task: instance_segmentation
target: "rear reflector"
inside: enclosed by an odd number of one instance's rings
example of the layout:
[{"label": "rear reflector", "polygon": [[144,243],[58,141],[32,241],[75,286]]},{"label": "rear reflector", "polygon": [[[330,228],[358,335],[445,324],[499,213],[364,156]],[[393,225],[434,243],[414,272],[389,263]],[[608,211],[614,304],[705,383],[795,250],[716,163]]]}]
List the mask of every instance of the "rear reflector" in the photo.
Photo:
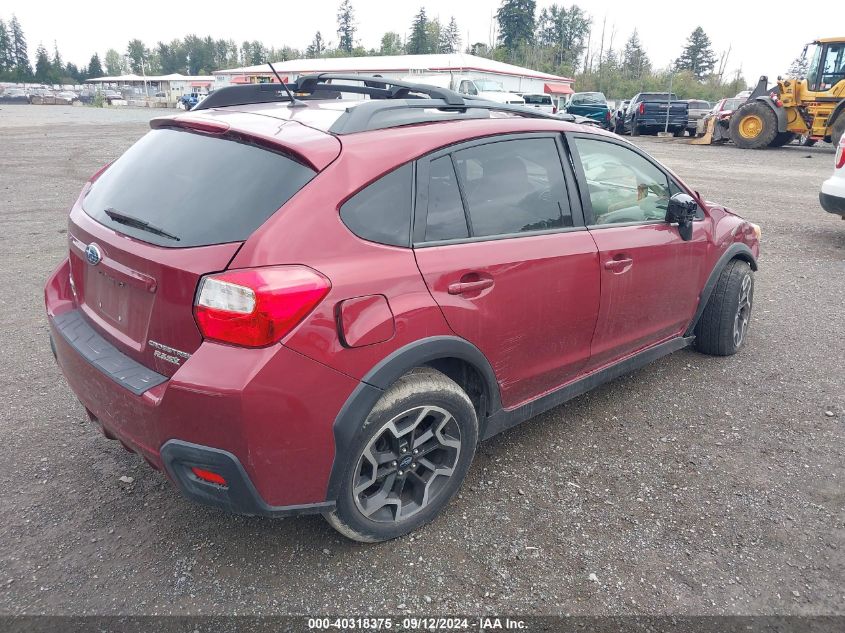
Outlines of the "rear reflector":
[{"label": "rear reflector", "polygon": [[835,161],[835,169],[840,169],[845,167],[845,136],[844,134],[838,146]]},{"label": "rear reflector", "polygon": [[235,270],[206,277],[201,281],[194,312],[196,321],[200,330],[205,338],[247,347],[263,347],[276,342],[288,333],[312,311],[327,294],[332,285],[326,277],[314,270],[303,266],[282,266],[276,267]]},{"label": "rear reflector", "polygon": [[198,478],[204,481],[222,486],[227,486],[226,480],[220,475],[214,472],[195,467],[191,467],[192,473]]}]

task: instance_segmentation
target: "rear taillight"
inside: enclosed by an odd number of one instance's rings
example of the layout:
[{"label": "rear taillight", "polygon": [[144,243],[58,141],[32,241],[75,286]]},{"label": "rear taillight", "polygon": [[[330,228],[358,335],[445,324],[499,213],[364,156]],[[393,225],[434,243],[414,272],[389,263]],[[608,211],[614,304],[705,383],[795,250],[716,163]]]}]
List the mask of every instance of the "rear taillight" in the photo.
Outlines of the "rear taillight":
[{"label": "rear taillight", "polygon": [[840,169],[845,167],[845,136],[844,134],[838,146],[835,161],[835,169]]},{"label": "rear taillight", "polygon": [[262,347],[276,342],[288,333],[310,313],[327,294],[331,286],[330,281],[315,270],[302,266],[280,266],[229,271],[205,277],[200,283],[194,310],[197,325],[205,338],[247,347]]},{"label": "rear taillight", "polygon": [[558,110],[556,106],[553,106],[552,114],[556,114]]},{"label": "rear taillight", "polygon": [[641,102],[639,105],[639,114],[644,114],[645,110],[645,106],[644,102]]}]

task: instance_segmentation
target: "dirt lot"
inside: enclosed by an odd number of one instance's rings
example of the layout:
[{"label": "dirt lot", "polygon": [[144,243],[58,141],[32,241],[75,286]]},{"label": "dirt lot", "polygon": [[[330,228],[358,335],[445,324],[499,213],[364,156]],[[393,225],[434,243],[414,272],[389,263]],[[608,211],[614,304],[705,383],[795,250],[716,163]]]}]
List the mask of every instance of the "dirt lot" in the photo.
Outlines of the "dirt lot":
[{"label": "dirt lot", "polygon": [[378,545],[360,545],[344,540],[318,517],[275,521],[231,516],[186,502],[159,473],[97,432],[66,385],[49,352],[41,292],[44,279],[66,253],[66,212],[86,178],[145,132],[147,119],[159,112],[8,105],[0,110],[0,217],[7,247],[0,252],[3,286],[0,298],[0,403],[0,613],[106,614],[342,613],[803,614],[845,613],[845,368],[845,223],[819,209],[818,186],[831,171],[832,149],[796,147],[754,153],[729,147],[695,147],[643,137],[637,142],[712,199],[736,209],[763,227],[763,253],[748,348],[733,358],[711,358],[684,350],[483,444],[461,493],[439,520],[412,537]]}]

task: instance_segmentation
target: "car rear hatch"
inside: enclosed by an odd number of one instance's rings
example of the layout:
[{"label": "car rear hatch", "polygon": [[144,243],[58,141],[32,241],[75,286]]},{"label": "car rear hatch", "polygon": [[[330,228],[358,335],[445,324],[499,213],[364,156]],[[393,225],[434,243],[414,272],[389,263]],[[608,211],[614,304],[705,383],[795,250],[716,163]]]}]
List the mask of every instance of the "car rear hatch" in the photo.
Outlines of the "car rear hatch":
[{"label": "car rear hatch", "polygon": [[[278,143],[270,143],[271,133],[250,136],[241,130],[234,134],[228,124],[174,121],[158,125],[87,186],[70,214],[69,229],[71,278],[78,308],[97,331],[126,355],[159,373],[170,377],[203,341],[192,311],[198,284],[204,274],[224,270],[248,236],[313,178],[319,170]],[[285,126],[300,127],[297,123],[273,121],[272,130],[279,135]]]}]

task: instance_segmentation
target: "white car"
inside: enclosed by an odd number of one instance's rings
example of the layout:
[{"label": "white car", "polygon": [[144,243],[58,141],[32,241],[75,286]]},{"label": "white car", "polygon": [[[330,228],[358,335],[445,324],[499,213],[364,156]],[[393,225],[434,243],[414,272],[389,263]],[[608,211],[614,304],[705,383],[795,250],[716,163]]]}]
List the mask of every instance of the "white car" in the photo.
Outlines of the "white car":
[{"label": "white car", "polygon": [[526,107],[533,108],[549,114],[554,114],[558,111],[554,105],[550,95],[538,93],[515,93],[523,98]]},{"label": "white car", "polygon": [[845,221],[845,135],[843,135],[838,145],[834,163],[834,172],[832,176],[822,184],[821,191],[819,195],[821,206],[828,212],[840,215]]}]

